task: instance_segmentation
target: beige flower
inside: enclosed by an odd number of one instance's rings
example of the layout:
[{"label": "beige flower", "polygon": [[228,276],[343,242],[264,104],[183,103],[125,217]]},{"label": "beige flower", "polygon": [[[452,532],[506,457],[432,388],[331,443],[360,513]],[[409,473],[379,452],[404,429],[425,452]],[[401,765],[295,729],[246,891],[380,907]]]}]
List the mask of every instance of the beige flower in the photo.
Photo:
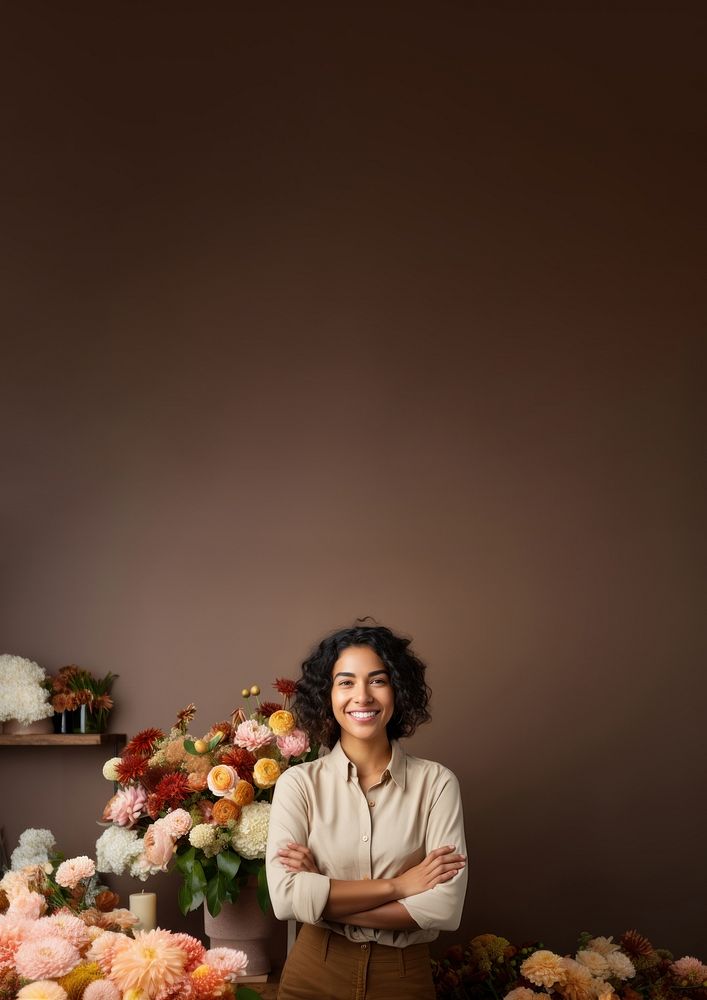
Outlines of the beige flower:
[{"label": "beige flower", "polygon": [[517,987],[505,995],[504,1000],[534,1000],[543,995],[526,987]]},{"label": "beige flower", "polygon": [[619,945],[614,943],[612,937],[606,937],[600,936],[590,940],[587,945],[588,949],[597,952],[605,957],[610,954],[619,950]]},{"label": "beige flower", "polygon": [[577,952],[576,959],[579,963],[583,965],[595,976],[601,979],[605,979],[609,973],[609,968],[606,957],[593,949],[585,949]]},{"label": "beige flower", "polygon": [[565,979],[559,988],[565,1000],[594,1000],[594,979],[588,968],[584,965],[571,958],[562,958],[561,962],[565,972]]},{"label": "beige flower", "polygon": [[565,982],[566,974],[562,959],[554,953],[548,950],[541,949],[535,952],[522,963],[520,970],[523,976],[535,985],[549,988]]},{"label": "beige flower", "polygon": [[610,976],[624,981],[635,976],[636,972],[635,968],[630,959],[622,951],[617,951],[606,956]]}]

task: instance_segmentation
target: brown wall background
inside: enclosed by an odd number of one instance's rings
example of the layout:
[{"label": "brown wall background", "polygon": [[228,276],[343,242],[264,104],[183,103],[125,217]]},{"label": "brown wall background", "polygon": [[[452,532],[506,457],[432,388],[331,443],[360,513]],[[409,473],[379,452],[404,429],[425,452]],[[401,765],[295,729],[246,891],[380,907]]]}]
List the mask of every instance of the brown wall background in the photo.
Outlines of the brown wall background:
[{"label": "brown wall background", "polygon": [[[464,794],[472,872],[462,935],[488,931],[569,948],[580,929],[615,935],[632,925],[668,948],[704,955],[704,671],[701,434],[699,194],[704,186],[704,14],[674,4],[480,4],[56,5],[30,2],[3,8],[2,441],[3,454],[0,630],[3,650],[35,658],[50,671],[68,662],[117,672],[115,730],[169,724],[177,708],[194,699],[204,728],[233,709],[242,685],[292,674],[319,636],[366,613],[411,635],[430,667],[435,719],[410,741],[413,752],[443,760],[459,774]],[[106,792],[100,750],[2,751],[2,822],[10,848],[26,826],[51,826],[66,852],[91,852]],[[176,927],[174,885],[155,879],[163,922]]]}]

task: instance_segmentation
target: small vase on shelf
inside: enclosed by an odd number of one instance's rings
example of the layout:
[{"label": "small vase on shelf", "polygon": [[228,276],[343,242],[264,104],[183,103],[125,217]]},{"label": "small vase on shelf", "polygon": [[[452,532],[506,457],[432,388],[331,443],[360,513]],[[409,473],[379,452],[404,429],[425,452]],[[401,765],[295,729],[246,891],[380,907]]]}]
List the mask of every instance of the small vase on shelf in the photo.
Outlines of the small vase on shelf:
[{"label": "small vase on shelf", "polygon": [[6,735],[39,735],[53,733],[53,723],[51,718],[43,718],[30,723],[23,723],[16,719],[10,719],[5,721],[3,727],[3,733]]}]

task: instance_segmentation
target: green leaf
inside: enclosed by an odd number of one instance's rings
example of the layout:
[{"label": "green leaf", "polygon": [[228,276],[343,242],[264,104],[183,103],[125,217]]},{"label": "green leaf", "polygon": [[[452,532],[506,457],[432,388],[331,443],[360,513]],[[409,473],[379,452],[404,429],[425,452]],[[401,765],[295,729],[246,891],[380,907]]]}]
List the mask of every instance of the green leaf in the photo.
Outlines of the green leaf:
[{"label": "green leaf", "polygon": [[208,909],[212,916],[216,916],[220,913],[222,906],[222,901],[219,895],[219,881],[218,877],[209,881],[206,890],[206,900]]},{"label": "green leaf", "polygon": [[202,866],[198,860],[194,860],[191,873],[191,882],[193,891],[206,891],[207,883],[207,879]]},{"label": "green leaf", "polygon": [[191,873],[194,860],[195,860],[196,852],[194,847],[189,847],[189,849],[176,856],[176,865],[179,870],[184,873]]},{"label": "green leaf", "polygon": [[218,889],[218,899],[222,902],[229,897],[231,881],[225,873],[219,872],[216,878]]},{"label": "green leaf", "polygon": [[209,752],[213,750],[223,739],[225,735],[221,732],[218,732],[208,743],[208,748]]},{"label": "green leaf", "polygon": [[193,897],[190,885],[185,881],[183,881],[179,889],[178,896],[178,901],[181,912],[184,917],[190,910]]},{"label": "green leaf", "polygon": [[225,850],[216,855],[218,869],[231,879],[235,878],[241,864],[241,857],[233,851]]},{"label": "green leaf", "polygon": [[187,752],[192,755],[201,756],[195,748],[195,744],[193,740],[189,739],[184,739],[184,747]]},{"label": "green leaf", "polygon": [[256,896],[261,909],[266,915],[271,907],[267,882],[265,866],[263,865],[258,873],[257,888]]},{"label": "green leaf", "polygon": [[261,995],[249,988],[242,986],[238,986],[236,992],[236,1000],[261,1000]]},{"label": "green leaf", "polygon": [[198,891],[193,894],[193,898],[189,908],[190,912],[195,910],[199,908],[204,902],[205,896],[203,891]]}]

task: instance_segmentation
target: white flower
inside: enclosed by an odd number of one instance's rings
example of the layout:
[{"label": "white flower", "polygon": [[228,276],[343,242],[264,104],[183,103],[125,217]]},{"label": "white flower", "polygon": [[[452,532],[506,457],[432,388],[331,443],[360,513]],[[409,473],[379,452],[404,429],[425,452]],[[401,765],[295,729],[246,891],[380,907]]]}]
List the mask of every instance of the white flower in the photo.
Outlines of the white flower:
[{"label": "white flower", "polygon": [[232,847],[245,858],[252,859],[265,857],[270,811],[270,802],[254,802],[243,807],[240,818],[232,836]]},{"label": "white flower", "polygon": [[163,869],[152,865],[147,859],[142,851],[131,863],[129,871],[130,875],[144,882],[149,877],[163,871]]},{"label": "white flower", "polygon": [[0,656],[0,721],[16,719],[24,725],[52,716],[54,711],[49,698],[49,692],[41,686],[46,679],[46,672],[35,662],[15,655],[5,654]]},{"label": "white flower", "polygon": [[603,979],[608,976],[609,968],[606,957],[600,953],[591,949],[577,951],[576,960],[587,968],[596,977]]},{"label": "white flower", "polygon": [[102,771],[103,776],[108,780],[114,782],[118,780],[118,774],[116,768],[117,764],[120,763],[122,758],[118,757],[113,757],[106,761],[103,766]]},{"label": "white flower", "polygon": [[622,951],[617,951],[606,956],[610,977],[625,980],[629,979],[635,976],[636,971],[630,959]]},{"label": "white flower", "polygon": [[215,839],[215,828],[209,824],[198,824],[191,829],[189,836],[189,841],[191,845],[197,849],[204,849],[212,845]]},{"label": "white flower", "polygon": [[29,828],[20,835],[18,846],[11,854],[11,869],[16,870],[35,865],[43,865],[48,862],[50,853],[54,850],[56,843],[55,837],[50,830]]},{"label": "white flower", "polygon": [[142,851],[142,843],[136,831],[117,826],[107,827],[96,842],[96,871],[122,875]]},{"label": "white flower", "polygon": [[600,936],[590,940],[588,943],[587,948],[596,952],[597,952],[605,957],[610,954],[619,950],[619,945],[614,943],[612,937],[606,937]]}]

